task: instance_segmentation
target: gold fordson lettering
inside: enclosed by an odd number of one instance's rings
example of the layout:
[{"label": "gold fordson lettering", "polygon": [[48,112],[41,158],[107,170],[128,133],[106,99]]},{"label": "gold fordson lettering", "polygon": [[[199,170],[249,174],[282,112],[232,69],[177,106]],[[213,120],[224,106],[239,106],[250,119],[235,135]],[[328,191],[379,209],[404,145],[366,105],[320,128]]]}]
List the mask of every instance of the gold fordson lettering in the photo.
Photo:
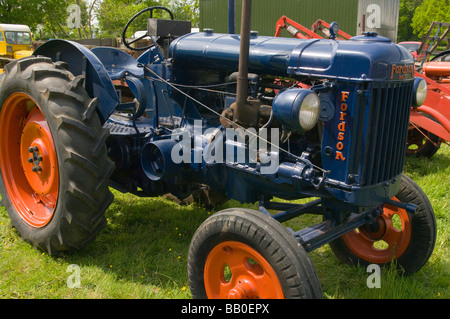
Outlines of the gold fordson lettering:
[{"label": "gold fordson lettering", "polygon": [[402,80],[406,79],[411,78],[414,76],[415,68],[414,70],[414,65],[410,64],[401,65],[393,64],[391,68],[391,79],[395,79]]},{"label": "gold fordson lettering", "polygon": [[336,160],[345,161],[346,159],[343,155],[345,137],[346,127],[346,123],[345,118],[347,114],[348,106],[346,102],[348,99],[350,93],[348,92],[342,92],[342,102],[340,106],[340,119],[339,117],[340,122],[337,127],[338,127],[338,141],[336,145]]}]

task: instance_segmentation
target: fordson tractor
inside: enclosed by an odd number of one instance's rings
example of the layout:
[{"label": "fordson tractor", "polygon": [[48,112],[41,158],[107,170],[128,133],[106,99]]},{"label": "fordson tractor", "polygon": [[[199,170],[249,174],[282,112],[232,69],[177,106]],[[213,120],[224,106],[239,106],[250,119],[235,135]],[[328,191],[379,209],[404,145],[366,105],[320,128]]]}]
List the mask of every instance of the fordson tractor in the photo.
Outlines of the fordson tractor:
[{"label": "fordson tractor", "polygon": [[[13,225],[25,240],[53,255],[81,249],[94,240],[106,223],[104,213],[114,199],[109,187],[139,196],[152,197],[170,193],[182,199],[200,189],[243,203],[258,203],[258,210],[238,208],[228,209],[212,214],[196,231],[190,244],[187,265],[191,292],[194,298],[319,298],[323,296],[319,278],[308,253],[327,244],[342,262],[352,264],[390,264],[393,260],[405,276],[416,272],[429,260],[436,238],[436,224],[433,210],[427,197],[417,184],[402,173],[411,105],[419,107],[426,97],[427,87],[423,79],[414,77],[414,60],[407,50],[374,33],[354,37],[348,41],[337,41],[332,31],[330,39],[298,39],[260,36],[250,29],[250,0],[243,2],[242,35],[214,33],[213,29],[190,34],[190,22],[149,18],[147,34],[154,42],[136,59],[118,49],[101,47],[90,50],[76,43],[57,39],[45,43],[36,50],[33,56],[9,63],[0,78],[0,157],[2,202],[10,216]],[[322,215],[321,223],[298,230],[285,227],[282,223],[305,214]],[[135,14],[123,31],[126,46],[134,47],[125,37],[130,24],[140,15],[166,8],[152,7]]]}]

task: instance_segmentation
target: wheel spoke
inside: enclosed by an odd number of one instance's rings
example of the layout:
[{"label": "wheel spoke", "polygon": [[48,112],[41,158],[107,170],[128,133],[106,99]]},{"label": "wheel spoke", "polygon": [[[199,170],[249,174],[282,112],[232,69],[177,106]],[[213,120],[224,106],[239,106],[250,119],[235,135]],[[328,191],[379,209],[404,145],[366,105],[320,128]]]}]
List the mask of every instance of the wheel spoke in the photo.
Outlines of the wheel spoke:
[{"label": "wheel spoke", "polygon": [[146,34],[143,35],[138,38],[135,39],[127,43],[130,45],[133,44],[138,41],[144,39],[144,38],[149,36],[147,32]]}]

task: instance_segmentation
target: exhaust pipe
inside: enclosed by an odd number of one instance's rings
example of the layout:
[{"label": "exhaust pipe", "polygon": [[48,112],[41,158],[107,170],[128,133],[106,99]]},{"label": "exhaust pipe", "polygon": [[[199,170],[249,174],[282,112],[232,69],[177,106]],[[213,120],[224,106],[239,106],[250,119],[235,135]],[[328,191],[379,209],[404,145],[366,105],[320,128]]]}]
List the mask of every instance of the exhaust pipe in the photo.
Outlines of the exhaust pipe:
[{"label": "exhaust pipe", "polygon": [[251,20],[252,0],[243,0],[242,3],[241,29],[240,38],[240,44],[239,67],[237,81],[237,95],[236,102],[230,107],[233,111],[233,118],[236,123],[245,127],[246,128],[251,127],[255,127],[258,125],[259,117],[259,112],[261,104],[259,100],[248,100],[248,80],[249,54],[251,30]]}]

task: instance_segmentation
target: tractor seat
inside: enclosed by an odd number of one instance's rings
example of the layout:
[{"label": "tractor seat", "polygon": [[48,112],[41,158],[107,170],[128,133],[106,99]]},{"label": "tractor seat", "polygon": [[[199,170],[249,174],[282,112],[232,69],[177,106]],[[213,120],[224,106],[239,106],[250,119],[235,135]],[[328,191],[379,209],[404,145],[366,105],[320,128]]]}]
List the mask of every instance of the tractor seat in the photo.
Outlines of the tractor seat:
[{"label": "tractor seat", "polygon": [[111,80],[120,80],[126,76],[130,75],[136,78],[144,78],[144,73],[143,69],[138,67],[139,62],[130,55],[120,50],[115,48],[105,47],[98,47],[91,50],[98,58],[102,63],[110,76]]}]

